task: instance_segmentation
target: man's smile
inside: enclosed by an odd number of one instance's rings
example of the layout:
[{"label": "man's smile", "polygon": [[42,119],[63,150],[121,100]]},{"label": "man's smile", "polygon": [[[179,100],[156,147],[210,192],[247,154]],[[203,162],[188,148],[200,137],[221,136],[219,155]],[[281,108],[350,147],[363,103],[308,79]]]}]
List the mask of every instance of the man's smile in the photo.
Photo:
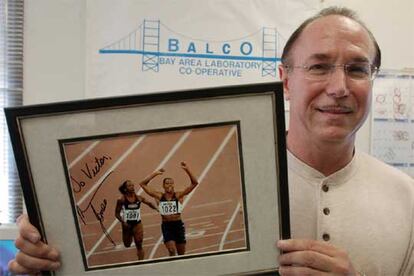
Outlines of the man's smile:
[{"label": "man's smile", "polygon": [[351,107],[340,105],[322,105],[324,106],[320,106],[316,107],[316,110],[323,113],[340,114],[348,114],[353,113],[353,109]]}]

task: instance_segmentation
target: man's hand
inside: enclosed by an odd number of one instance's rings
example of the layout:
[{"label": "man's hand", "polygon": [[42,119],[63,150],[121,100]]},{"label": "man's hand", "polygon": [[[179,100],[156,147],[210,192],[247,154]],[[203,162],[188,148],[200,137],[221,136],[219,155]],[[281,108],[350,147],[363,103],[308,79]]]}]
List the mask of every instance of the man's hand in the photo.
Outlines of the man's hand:
[{"label": "man's hand", "polygon": [[280,275],[350,275],[358,275],[353,266],[346,252],[333,246],[326,242],[311,240],[290,239],[288,240],[279,240],[277,243],[277,247],[284,253],[279,256],[279,271]]},{"label": "man's hand", "polygon": [[8,265],[10,271],[16,274],[36,274],[42,271],[57,270],[60,266],[59,257],[60,259],[59,253],[56,249],[51,247],[40,240],[40,235],[38,231],[29,221],[27,215],[22,215],[17,219],[17,223],[19,230],[19,235],[15,242],[16,247],[21,250],[16,254],[16,258],[10,261]]}]

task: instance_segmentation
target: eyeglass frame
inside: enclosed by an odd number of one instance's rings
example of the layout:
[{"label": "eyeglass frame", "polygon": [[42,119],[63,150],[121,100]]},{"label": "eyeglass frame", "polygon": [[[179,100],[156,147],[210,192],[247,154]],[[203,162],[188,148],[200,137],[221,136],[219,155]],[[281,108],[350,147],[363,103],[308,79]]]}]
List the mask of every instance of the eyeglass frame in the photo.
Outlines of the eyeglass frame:
[{"label": "eyeglass frame", "polygon": [[[305,70],[305,75],[309,77],[307,78],[310,80],[321,81],[327,80],[331,77],[335,70],[337,68],[341,67],[343,70],[346,76],[347,77],[353,80],[358,81],[372,81],[376,78],[377,74],[378,76],[379,68],[373,64],[371,64],[367,62],[353,62],[342,64],[338,64],[323,62],[313,64],[309,65],[296,65],[296,66],[284,64],[282,66],[287,69],[287,70],[296,68],[300,68]],[[354,65],[355,64],[368,64],[370,69],[370,76],[367,78],[356,78],[349,75],[348,69],[350,65]],[[316,75],[309,74],[309,70],[311,66],[316,65],[317,65],[320,64],[329,65],[329,71],[324,75],[319,75],[320,76],[318,79],[318,75]],[[314,78],[311,77],[313,76]]]}]

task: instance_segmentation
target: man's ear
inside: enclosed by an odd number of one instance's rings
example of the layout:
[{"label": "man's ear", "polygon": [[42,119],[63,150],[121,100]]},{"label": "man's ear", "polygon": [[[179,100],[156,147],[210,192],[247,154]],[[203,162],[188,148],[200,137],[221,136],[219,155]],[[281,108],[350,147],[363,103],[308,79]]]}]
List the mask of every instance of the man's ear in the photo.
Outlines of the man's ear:
[{"label": "man's ear", "polygon": [[284,64],[279,64],[278,68],[280,80],[283,82],[284,96],[285,100],[289,100],[289,95],[290,95],[289,91],[288,74],[288,70],[287,68],[282,65]]}]

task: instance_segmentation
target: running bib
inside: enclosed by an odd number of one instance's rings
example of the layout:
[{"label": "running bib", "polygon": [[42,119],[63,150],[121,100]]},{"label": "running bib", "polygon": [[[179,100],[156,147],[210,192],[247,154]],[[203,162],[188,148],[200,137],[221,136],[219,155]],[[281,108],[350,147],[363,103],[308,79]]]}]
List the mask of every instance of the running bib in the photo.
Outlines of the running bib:
[{"label": "running bib", "polygon": [[124,220],[127,221],[139,221],[140,219],[140,214],[139,209],[135,209],[129,210],[131,209],[127,209],[125,210],[124,211]]},{"label": "running bib", "polygon": [[182,204],[178,203],[178,207],[175,201],[161,201],[159,204],[159,211],[161,215],[168,215],[179,214],[181,211],[181,205]]}]

